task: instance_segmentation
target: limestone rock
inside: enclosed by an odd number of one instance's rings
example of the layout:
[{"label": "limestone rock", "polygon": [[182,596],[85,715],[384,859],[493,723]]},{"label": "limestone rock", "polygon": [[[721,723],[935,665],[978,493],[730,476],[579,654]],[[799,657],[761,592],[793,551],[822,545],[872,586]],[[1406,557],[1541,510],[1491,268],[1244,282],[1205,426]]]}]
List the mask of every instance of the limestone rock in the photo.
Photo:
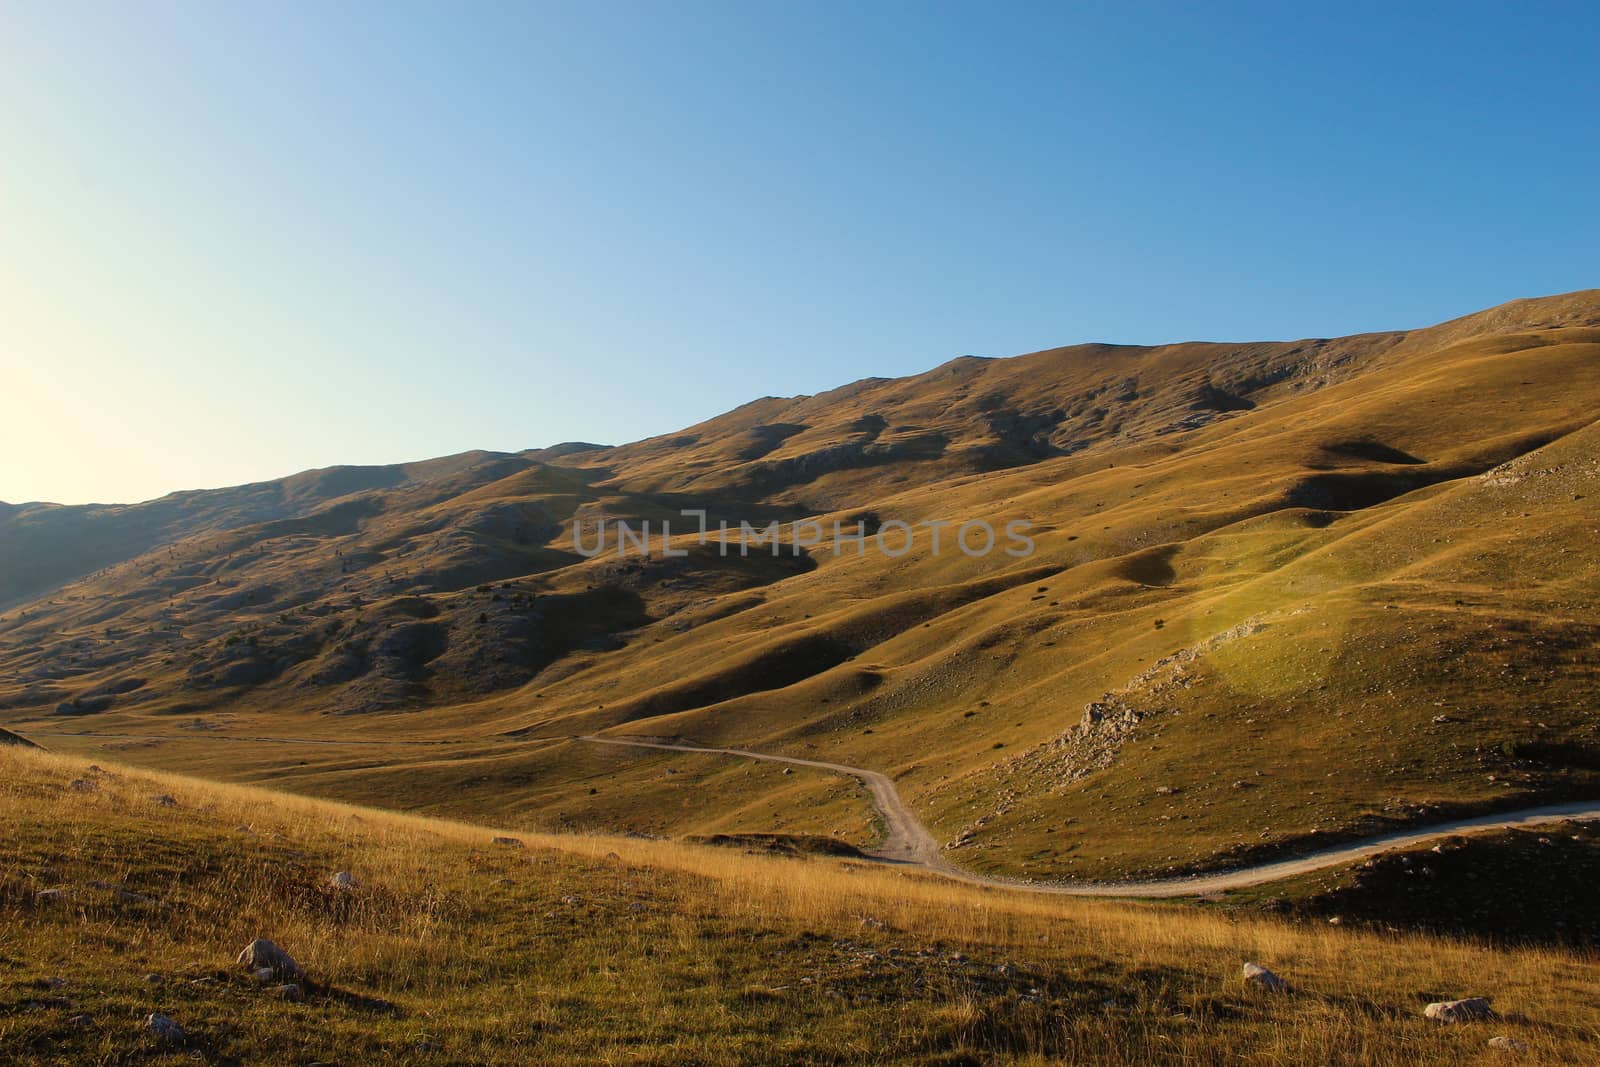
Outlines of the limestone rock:
[{"label": "limestone rock", "polygon": [[1253,962],[1247,962],[1243,964],[1242,972],[1246,982],[1274,992],[1285,992],[1288,988],[1287,982],[1266,968]]},{"label": "limestone rock", "polygon": [[1494,1018],[1495,1014],[1486,998],[1478,997],[1451,1001],[1430,1003],[1424,1010],[1425,1017],[1436,1021],[1449,1023],[1474,1021]]},{"label": "limestone rock", "polygon": [[253,972],[267,970],[271,972],[271,976],[285,981],[303,977],[303,971],[293,958],[273,941],[265,939],[256,939],[239,954],[237,962]]}]

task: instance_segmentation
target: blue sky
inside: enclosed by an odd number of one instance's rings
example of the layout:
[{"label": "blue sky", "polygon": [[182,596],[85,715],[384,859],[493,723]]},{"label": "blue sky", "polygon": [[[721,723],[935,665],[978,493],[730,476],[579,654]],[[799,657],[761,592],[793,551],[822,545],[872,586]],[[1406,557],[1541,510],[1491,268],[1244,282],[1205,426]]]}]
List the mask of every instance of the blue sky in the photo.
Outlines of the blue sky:
[{"label": "blue sky", "polygon": [[1593,5],[901,4],[89,4],[24,0],[0,7],[0,500],[118,501],[283,475],[306,467],[423,458],[477,447],[511,450],[576,439],[616,442],[673,430],[761,395],[814,392],[867,375],[913,374],[960,354],[1005,355],[1081,341],[1290,338],[1422,325],[1512,298],[1595,286],[1599,15]]}]

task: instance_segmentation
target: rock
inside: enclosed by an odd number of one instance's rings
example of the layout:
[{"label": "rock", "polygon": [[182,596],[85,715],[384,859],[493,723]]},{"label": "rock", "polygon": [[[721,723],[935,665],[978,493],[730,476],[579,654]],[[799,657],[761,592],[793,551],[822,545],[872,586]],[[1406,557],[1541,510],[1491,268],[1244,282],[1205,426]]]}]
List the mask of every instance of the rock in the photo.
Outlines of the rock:
[{"label": "rock", "polygon": [[170,795],[163,794],[153,798],[153,803],[159,806],[166,807],[172,807],[177,805],[175,798]]},{"label": "rock", "polygon": [[1452,1001],[1429,1003],[1424,1010],[1425,1017],[1436,1021],[1450,1023],[1482,1020],[1496,1017],[1486,998],[1477,997]]},{"label": "rock", "polygon": [[271,967],[263,967],[253,971],[253,976],[259,983],[264,984],[270,983],[274,980],[275,974]]},{"label": "rock", "polygon": [[493,844],[506,847],[521,848],[525,847],[524,842],[520,839],[514,837],[504,836],[497,836],[493,838]]},{"label": "rock", "polygon": [[149,984],[161,984],[164,980],[163,976],[157,973],[149,973],[143,976],[144,981]]},{"label": "rock", "polygon": [[237,963],[258,974],[263,970],[270,971],[271,977],[286,980],[303,977],[303,971],[291,956],[271,940],[257,939],[239,953]]},{"label": "rock", "polygon": [[145,1028],[160,1041],[173,1044],[180,1044],[185,1041],[186,1035],[182,1027],[169,1017],[159,1013],[153,1013],[145,1018]]},{"label": "rock", "polygon": [[301,986],[293,983],[285,983],[277,986],[270,990],[271,994],[280,999],[291,1002],[298,1002],[304,1000],[304,994]]},{"label": "rock", "polygon": [[65,1021],[67,1025],[79,1029],[86,1029],[92,1027],[93,1023],[93,1019],[90,1015],[84,1014],[79,1014],[68,1017]]},{"label": "rock", "polygon": [[51,903],[65,901],[70,895],[70,890],[66,888],[52,888],[39,891],[35,893],[35,901],[41,903]]},{"label": "rock", "polygon": [[121,902],[130,903],[150,903],[154,898],[122,889],[117,889],[115,892],[116,899]]},{"label": "rock", "polygon": [[1266,968],[1253,962],[1247,962],[1243,964],[1242,973],[1247,983],[1259,986],[1272,992],[1286,992],[1289,988],[1285,981]]},{"label": "rock", "polygon": [[1488,1047],[1499,1051],[1520,1052],[1529,1050],[1528,1044],[1514,1037],[1506,1035],[1499,1035],[1489,1040]]},{"label": "rock", "polygon": [[76,791],[83,792],[93,792],[97,790],[97,784],[92,781],[84,779],[75,779],[70,782],[70,788]]},{"label": "rock", "polygon": [[334,874],[331,879],[331,884],[334,888],[346,890],[355,888],[357,883],[354,878],[349,872],[342,871]]}]

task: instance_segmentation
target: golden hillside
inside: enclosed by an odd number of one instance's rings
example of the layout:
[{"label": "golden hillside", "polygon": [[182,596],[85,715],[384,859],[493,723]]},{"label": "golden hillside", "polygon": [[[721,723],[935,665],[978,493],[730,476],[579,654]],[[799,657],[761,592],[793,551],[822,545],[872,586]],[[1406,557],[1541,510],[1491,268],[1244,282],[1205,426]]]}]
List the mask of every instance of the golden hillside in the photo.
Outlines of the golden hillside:
[{"label": "golden hillside", "polygon": [[[631,838],[523,835],[504,844],[505,831],[376,811],[18,749],[0,750],[0,1060],[17,1064],[228,1063],[601,1064],[718,1065],[788,1063],[960,1065],[982,1063],[1225,1064],[1358,1063],[1382,1066],[1505,1062],[1492,1038],[1521,1050],[1518,1062],[1593,1063],[1597,1039],[1590,1002],[1600,971],[1591,955],[1552,949],[1494,950],[1463,942],[1206,914],[1184,909],[1077,901],[963,887],[900,870],[816,859],[784,859]],[[1470,995],[1492,997],[1497,1019],[1449,1026],[1423,1018],[1427,1002]],[[260,937],[287,951],[298,972],[252,974],[236,957]],[[1271,967],[1291,988],[1272,993],[1243,980],[1246,961]],[[158,1014],[179,1028],[158,1037],[148,1024]]]},{"label": "golden hillside", "polygon": [[[868,846],[881,830],[854,779],[718,757],[622,749],[573,740],[588,733],[680,738],[882,770],[962,867],[1040,880],[1162,873],[1281,853],[1397,825],[1600,794],[1600,730],[1593,713],[1600,634],[1594,500],[1600,450],[1600,291],[1512,303],[1416,332],[1279,343],[1068,347],[1005,360],[958,359],[912,379],[867,380],[813,397],[761,400],[680,433],[629,445],[476,456],[329,498],[290,516],[190,532],[69,583],[0,617],[0,723],[52,747],[368,803],[520,825],[668,834],[752,831],[832,834]],[[1030,523],[1031,555],[935,553],[925,526],[905,555],[833,543],[832,525],[981,521]],[[818,519],[821,543],[744,557],[688,535],[684,507],[733,523]],[[580,556],[571,522],[671,521],[682,556]]]}]

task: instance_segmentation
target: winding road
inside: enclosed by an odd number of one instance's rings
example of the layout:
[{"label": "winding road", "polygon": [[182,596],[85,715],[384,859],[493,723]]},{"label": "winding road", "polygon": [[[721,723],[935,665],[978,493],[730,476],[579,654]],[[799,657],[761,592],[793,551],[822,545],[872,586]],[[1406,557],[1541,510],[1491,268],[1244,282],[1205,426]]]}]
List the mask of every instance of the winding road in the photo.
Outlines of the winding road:
[{"label": "winding road", "polygon": [[1109,882],[1041,883],[987,876],[964,870],[946,859],[939,844],[900,798],[892,781],[880,772],[835,763],[729,748],[590,735],[575,738],[583,742],[691,753],[714,754],[814,768],[855,778],[867,788],[887,830],[883,842],[868,854],[879,861],[920,867],[950,879],[975,885],[1059,895],[1153,899],[1198,896],[1262,884],[1420,844],[1440,837],[1549,824],[1574,819],[1600,819],[1600,802],[1589,801],[1544,806],[1463,819],[1386,834],[1282,860],[1239,869],[1160,880]]}]

